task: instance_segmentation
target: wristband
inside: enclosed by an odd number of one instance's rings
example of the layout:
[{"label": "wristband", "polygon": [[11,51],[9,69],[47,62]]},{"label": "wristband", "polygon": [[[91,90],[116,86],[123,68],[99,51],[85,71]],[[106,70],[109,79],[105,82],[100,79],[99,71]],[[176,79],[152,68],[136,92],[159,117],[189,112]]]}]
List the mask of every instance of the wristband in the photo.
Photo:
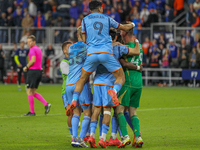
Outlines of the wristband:
[{"label": "wristband", "polygon": [[139,43],[139,40],[138,39],[134,39],[136,40],[134,41]]},{"label": "wristband", "polygon": [[137,66],[137,70],[140,70],[140,66]]},{"label": "wristband", "polygon": [[135,25],[136,24],[132,23],[134,29],[135,26]]}]

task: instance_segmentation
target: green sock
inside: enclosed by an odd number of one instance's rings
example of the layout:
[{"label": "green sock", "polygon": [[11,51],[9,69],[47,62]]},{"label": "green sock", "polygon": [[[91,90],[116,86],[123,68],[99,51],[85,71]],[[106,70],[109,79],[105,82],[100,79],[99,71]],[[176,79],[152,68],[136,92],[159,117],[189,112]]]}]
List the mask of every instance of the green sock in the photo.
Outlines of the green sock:
[{"label": "green sock", "polygon": [[127,129],[126,126],[127,123],[125,117],[123,113],[119,113],[118,115],[117,113],[117,116],[120,128],[121,131],[123,136],[128,135]]},{"label": "green sock", "polygon": [[142,136],[140,134],[140,130],[139,119],[137,115],[133,115],[131,118],[131,121],[134,129],[134,133],[136,137],[138,136]]}]

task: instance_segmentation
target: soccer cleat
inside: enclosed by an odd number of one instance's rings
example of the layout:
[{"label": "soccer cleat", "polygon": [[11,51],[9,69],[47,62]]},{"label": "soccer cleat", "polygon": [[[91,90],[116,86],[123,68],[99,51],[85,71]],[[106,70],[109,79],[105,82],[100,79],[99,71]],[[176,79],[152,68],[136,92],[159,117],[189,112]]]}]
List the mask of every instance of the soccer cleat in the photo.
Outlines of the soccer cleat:
[{"label": "soccer cleat", "polygon": [[90,138],[88,140],[89,143],[91,148],[97,148],[95,141],[95,140],[91,135]]},{"label": "soccer cleat", "polygon": [[87,136],[86,137],[85,136],[83,140],[87,143],[88,143],[88,139],[91,137]]},{"label": "soccer cleat", "polygon": [[128,135],[127,135],[125,136],[124,137],[124,138],[122,142],[123,143],[119,145],[118,148],[124,148],[126,146],[131,144],[131,143],[130,139]]},{"label": "soccer cleat", "polygon": [[71,142],[71,146],[75,147],[79,147],[78,143],[78,139],[75,137],[73,137]]},{"label": "soccer cleat", "polygon": [[114,91],[109,89],[107,93],[111,96],[113,102],[117,107],[119,105],[119,101],[118,100],[117,95]]},{"label": "soccer cleat", "polygon": [[116,138],[117,139],[113,140],[112,139],[111,137],[108,142],[109,144],[109,146],[119,146],[122,142]]},{"label": "soccer cleat", "polygon": [[106,141],[103,141],[103,138],[101,138],[98,143],[98,145],[102,148],[107,148],[106,145]]},{"label": "soccer cleat", "polygon": [[109,146],[109,142],[106,140],[105,139],[106,145],[107,146]]},{"label": "soccer cleat", "polygon": [[87,146],[83,139],[79,138],[78,139],[76,145],[77,143],[78,147],[88,147],[88,144]]},{"label": "soccer cleat", "polygon": [[73,101],[72,102],[66,111],[66,115],[69,116],[73,113],[73,111],[77,105],[77,101],[75,100]]},{"label": "soccer cleat", "polygon": [[142,140],[141,136],[139,136],[135,138],[137,139],[136,140],[135,147],[142,147],[143,143],[143,138]]},{"label": "soccer cleat", "polygon": [[48,103],[47,104],[45,107],[45,115],[49,113],[51,105],[52,104]]},{"label": "soccer cleat", "polygon": [[26,114],[23,115],[25,116],[35,116],[37,114],[29,112]]}]

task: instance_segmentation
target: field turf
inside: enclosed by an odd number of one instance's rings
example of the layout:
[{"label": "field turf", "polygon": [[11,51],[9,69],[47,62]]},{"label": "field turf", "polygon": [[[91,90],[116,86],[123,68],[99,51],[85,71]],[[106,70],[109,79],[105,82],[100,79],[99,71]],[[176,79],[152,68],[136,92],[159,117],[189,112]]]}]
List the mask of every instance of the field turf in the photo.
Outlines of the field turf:
[{"label": "field turf", "polygon": [[[41,102],[35,99],[35,107],[36,117],[26,117],[22,116],[29,111],[28,100],[24,88],[19,92],[16,85],[1,85],[0,86],[0,150],[57,150],[78,149],[70,146],[70,140],[71,140],[67,125],[65,113],[61,96],[61,85],[41,85],[37,91],[42,94],[45,99],[52,104],[51,110],[48,115],[44,115],[44,107]],[[179,150],[192,149],[190,150],[200,149],[200,89],[194,88],[168,88],[144,87],[141,99],[140,107],[138,110],[138,114],[140,121],[142,136],[144,144],[142,149],[153,150],[172,150],[176,149]],[[130,137],[133,138],[133,134],[130,128],[128,128]],[[130,146],[128,146],[124,149],[135,149]],[[98,128],[96,133],[96,139],[98,139]],[[116,149],[116,147],[108,147],[108,149]],[[107,139],[109,139],[110,133],[109,129]],[[83,150],[87,148],[80,148]]]}]

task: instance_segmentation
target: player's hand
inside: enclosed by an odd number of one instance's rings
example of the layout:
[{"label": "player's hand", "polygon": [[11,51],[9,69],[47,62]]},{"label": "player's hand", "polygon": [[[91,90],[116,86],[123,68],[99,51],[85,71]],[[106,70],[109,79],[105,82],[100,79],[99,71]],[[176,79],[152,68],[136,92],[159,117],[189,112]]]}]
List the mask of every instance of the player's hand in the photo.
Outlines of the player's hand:
[{"label": "player's hand", "polygon": [[142,72],[143,68],[143,67],[144,66],[140,65],[139,64],[140,68],[139,72]]},{"label": "player's hand", "polygon": [[135,25],[134,23],[130,21],[126,21],[126,23],[131,24],[132,24],[132,25],[134,29]]},{"label": "player's hand", "polygon": [[27,72],[27,68],[28,69],[26,65],[23,69],[24,72]]},{"label": "player's hand", "polygon": [[23,66],[20,64],[17,66],[21,68]]}]

